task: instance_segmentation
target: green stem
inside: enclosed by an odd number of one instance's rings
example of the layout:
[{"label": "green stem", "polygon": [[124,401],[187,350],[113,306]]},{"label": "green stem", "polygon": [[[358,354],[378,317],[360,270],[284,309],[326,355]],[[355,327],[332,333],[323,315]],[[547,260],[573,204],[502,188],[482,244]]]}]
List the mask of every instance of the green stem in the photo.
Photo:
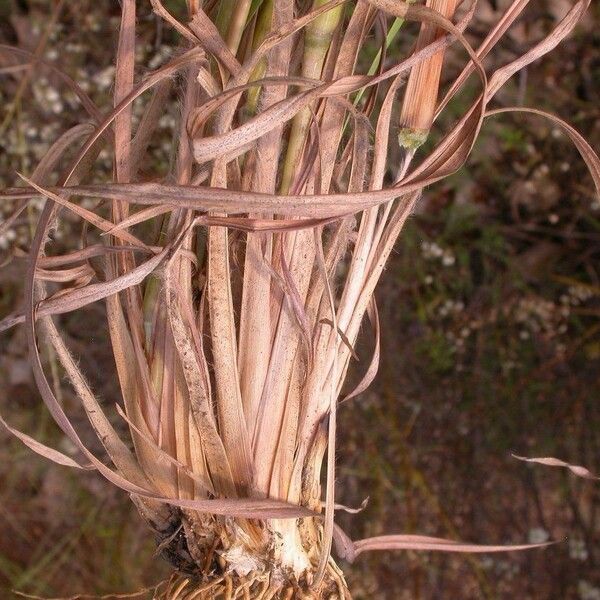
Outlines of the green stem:
[{"label": "green stem", "polygon": [[[338,6],[326,12],[306,26],[304,44],[304,54],[302,62],[302,76],[311,79],[320,79],[324,63],[335,31],[340,21],[343,11],[343,6]],[[312,108],[308,107],[296,114],[293,120],[284,163],[281,187],[283,193],[289,192],[297,169],[299,164],[302,151],[309,128]],[[326,4],[327,0],[314,0],[312,8],[314,10]]]},{"label": "green stem", "polygon": [[[387,51],[393,42],[404,23],[404,19],[397,17],[394,20],[386,36],[385,45],[385,50]],[[370,76],[374,75],[376,71],[379,67],[382,56],[382,50],[380,48],[375,56],[367,73]],[[360,101],[364,94],[365,88],[362,88],[358,93],[353,103],[356,106]]]},{"label": "green stem", "polygon": [[[255,51],[264,40],[270,31],[272,22],[273,10],[273,0],[265,0],[260,7],[257,19],[252,45],[252,50]],[[247,109],[248,113],[252,115],[256,113],[261,88],[257,86],[250,89],[248,93]],[[250,77],[250,81],[255,81],[264,77],[267,67],[267,61],[264,57],[255,67]]]},{"label": "green stem", "polygon": [[243,32],[246,26],[252,3],[252,0],[223,0],[220,4],[215,23],[219,31],[224,38],[229,48],[234,54],[237,53]]}]

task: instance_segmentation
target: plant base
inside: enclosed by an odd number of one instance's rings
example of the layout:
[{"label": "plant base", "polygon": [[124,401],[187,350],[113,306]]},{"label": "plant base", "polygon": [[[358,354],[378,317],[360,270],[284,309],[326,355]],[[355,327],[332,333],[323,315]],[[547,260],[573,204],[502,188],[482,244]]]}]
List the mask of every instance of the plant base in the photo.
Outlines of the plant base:
[{"label": "plant base", "polygon": [[278,581],[268,573],[252,574],[242,577],[227,574],[205,581],[198,578],[177,574],[172,577],[163,591],[154,597],[158,600],[318,600],[351,600],[351,596],[344,578],[337,566],[332,561],[321,586],[317,589],[312,589],[308,586],[293,585],[288,582]]},{"label": "plant base", "polygon": [[158,600],[284,600],[350,600],[351,596],[342,572],[330,556],[322,582],[318,586],[314,584],[316,570],[320,555],[321,524],[313,519],[256,521],[238,520],[185,511],[174,511],[170,526],[157,536],[159,552],[175,569],[174,575],[154,598]]}]

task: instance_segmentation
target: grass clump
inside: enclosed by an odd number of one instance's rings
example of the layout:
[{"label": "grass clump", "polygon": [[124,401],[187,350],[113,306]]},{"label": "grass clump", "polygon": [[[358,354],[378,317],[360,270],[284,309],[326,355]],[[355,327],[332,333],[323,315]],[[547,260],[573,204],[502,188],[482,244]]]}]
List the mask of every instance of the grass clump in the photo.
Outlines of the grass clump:
[{"label": "grass clump", "polygon": [[[379,357],[379,323],[373,292],[395,242],[424,188],[456,171],[468,157],[494,95],[514,73],[554,47],[573,27],[590,2],[578,1],[549,35],[525,54],[487,76],[481,61],[526,5],[516,0],[477,50],[463,37],[475,7],[434,0],[423,5],[385,0],[343,1],[186,2],[187,18],[179,18],[158,0],[150,0],[155,14],[181,37],[180,53],[136,82],[136,2],[123,0],[116,57],[113,109],[104,115],[73,80],[61,78],[87,109],[93,122],[67,130],[24,181],[27,186],[3,191],[17,206],[4,225],[7,230],[31,199],[46,198],[29,253],[23,312],[2,320],[2,330],[24,321],[36,382],[51,414],[79,453],[75,458],[11,429],[30,448],[67,467],[95,470],[128,493],[158,538],[159,550],[178,572],[163,589],[163,598],[350,598],[341,570],[331,556],[333,543],[340,558],[351,561],[366,551],[402,549],[489,553],[531,546],[481,546],[415,535],[380,536],[353,542],[334,524],[336,407],[365,390],[376,375]],[[87,381],[51,317],[103,300],[122,401],[115,410],[129,428],[131,444],[121,438]],[[57,399],[40,361],[39,343],[53,348],[113,466],[108,467],[83,441]],[[145,162],[174,78],[180,89],[179,122],[174,135],[173,163],[167,176],[157,181],[148,176]],[[480,93],[440,142],[414,167],[414,156],[439,113],[473,72],[479,77]],[[61,255],[47,256],[49,231],[67,210],[102,235]],[[344,386],[365,316],[377,334],[373,357],[353,391]],[[445,53],[455,46],[467,51],[468,61],[440,103],[438,95]],[[421,23],[415,50],[390,64],[386,54],[405,21]],[[599,159],[578,132],[550,116],[568,132],[599,183]],[[105,146],[114,153],[113,179],[105,183],[94,180],[94,162]],[[362,50],[374,30],[382,45],[368,74],[358,72]],[[427,349],[443,370],[450,368],[442,347]],[[2,49],[17,62],[32,58],[21,50]],[[74,143],[81,147],[65,169],[63,156]],[[141,120],[134,119],[134,100],[146,100]],[[394,121],[401,95],[400,146]],[[100,199],[99,208],[88,208],[76,198]],[[59,293],[48,293],[50,281],[64,284]]]}]

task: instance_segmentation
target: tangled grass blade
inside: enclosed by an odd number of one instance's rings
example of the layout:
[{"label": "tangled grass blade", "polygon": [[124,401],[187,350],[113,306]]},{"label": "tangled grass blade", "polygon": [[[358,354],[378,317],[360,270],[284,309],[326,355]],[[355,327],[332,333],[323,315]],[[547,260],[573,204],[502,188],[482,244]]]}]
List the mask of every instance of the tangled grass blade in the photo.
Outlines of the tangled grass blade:
[{"label": "tangled grass blade", "polygon": [[[164,600],[235,598],[351,598],[342,573],[330,554],[332,542],[339,557],[351,561],[364,552],[379,550],[431,550],[449,552],[501,552],[543,547],[539,545],[477,545],[431,537],[399,534],[353,541],[334,523],[335,510],[349,510],[335,502],[336,415],[340,403],[362,394],[376,375],[380,357],[380,327],[373,293],[396,241],[425,188],[455,172],[467,161],[485,118],[516,110],[549,118],[572,138],[600,191],[600,160],[592,147],[568,123],[534,108],[488,109],[488,104],[513,74],[551,50],[572,31],[591,1],[578,0],[543,40],[489,76],[481,63],[527,5],[527,0],[514,0],[476,51],[465,38],[477,3],[462,7],[454,0],[428,0],[424,6],[396,0],[314,0],[302,3],[287,0],[187,2],[188,22],[179,22],[160,0],[149,0],[154,14],[181,37],[180,53],[136,83],[136,1],[123,0],[118,40],[113,105],[105,115],[73,81],[53,66],[24,51],[0,45],[0,54],[12,57],[11,76],[36,68],[51,72],[76,95],[95,123],[69,129],[54,145],[22,187],[2,190],[0,199],[16,203],[1,232],[12,226],[33,197],[46,199],[29,253],[23,312],[0,319],[0,332],[24,321],[36,381],[47,408],[80,455],[73,459],[0,422],[34,451],[62,465],[95,471],[130,495],[159,540],[159,550],[179,571],[160,592]],[[117,406],[132,440],[120,439],[107,408],[95,396],[51,318],[103,300],[123,404]],[[38,331],[50,340],[114,468],[88,448],[55,396],[40,359]],[[151,179],[145,175],[164,104],[172,97],[174,76],[181,91],[173,165],[165,178]],[[473,72],[481,89],[446,135],[417,163],[417,150],[435,120]],[[66,213],[100,233],[100,241],[58,255],[49,253],[48,230]],[[376,346],[355,390],[344,391],[365,314],[373,325]],[[398,37],[404,19],[421,24],[416,44],[406,56],[384,55]],[[469,58],[438,103],[446,56],[456,47]],[[93,163],[104,144],[114,152],[114,174],[111,181],[98,181]],[[382,46],[368,73],[360,73],[368,38],[380,26]],[[566,468],[583,477],[594,478],[587,469],[550,458],[521,459]],[[55,177],[70,144],[82,143],[73,161]],[[402,162],[395,165],[398,147],[393,120],[400,114]],[[77,197],[101,199],[94,211],[81,205]],[[133,102],[145,106],[139,122],[134,117]],[[61,288],[47,296],[44,281]]]}]

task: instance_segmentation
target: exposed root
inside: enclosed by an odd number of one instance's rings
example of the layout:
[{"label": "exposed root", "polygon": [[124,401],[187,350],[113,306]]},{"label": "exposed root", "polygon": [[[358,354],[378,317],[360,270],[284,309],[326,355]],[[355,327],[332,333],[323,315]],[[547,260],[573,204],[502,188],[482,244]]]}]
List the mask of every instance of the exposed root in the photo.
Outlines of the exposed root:
[{"label": "exposed root", "polygon": [[177,574],[172,577],[162,594],[156,596],[156,600],[351,600],[351,596],[344,579],[337,567],[332,563],[328,569],[326,578],[320,588],[315,590],[295,584],[282,582],[267,574],[250,574],[244,578],[231,574],[222,575],[207,581],[203,581],[197,578]]}]

